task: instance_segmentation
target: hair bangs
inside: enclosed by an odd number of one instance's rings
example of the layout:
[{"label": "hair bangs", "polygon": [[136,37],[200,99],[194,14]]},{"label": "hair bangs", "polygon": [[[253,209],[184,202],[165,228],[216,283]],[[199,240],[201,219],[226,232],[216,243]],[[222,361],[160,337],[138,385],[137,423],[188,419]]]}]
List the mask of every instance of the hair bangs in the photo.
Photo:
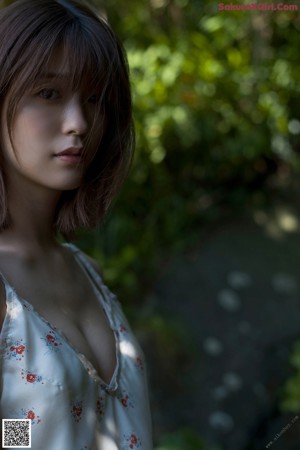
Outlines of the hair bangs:
[{"label": "hair bangs", "polygon": [[64,30],[62,38],[63,53],[70,84],[73,90],[93,90],[96,92],[101,91],[106,80],[107,76],[105,68],[105,64],[101,55],[97,54],[97,48],[95,48],[95,44],[88,39],[80,24],[76,23],[72,23],[68,30]]},{"label": "hair bangs", "polygon": [[[99,23],[100,19],[94,22],[95,27],[85,26],[84,21],[74,21],[67,26],[62,32],[60,41],[63,51],[64,70],[68,73],[68,81],[73,91],[80,91],[84,93],[87,99],[90,97],[94,97],[96,111],[90,131],[86,139],[85,148],[89,147],[89,139],[92,139],[95,128],[100,128],[102,132],[101,140],[105,132],[108,115],[108,110],[107,106],[110,102],[107,97],[112,90],[114,82],[113,75],[112,62],[107,49],[107,30],[103,29],[103,24]],[[95,154],[87,156],[84,152],[83,157],[86,159],[92,160],[99,149],[95,147]],[[97,179],[100,176],[98,171]]]}]

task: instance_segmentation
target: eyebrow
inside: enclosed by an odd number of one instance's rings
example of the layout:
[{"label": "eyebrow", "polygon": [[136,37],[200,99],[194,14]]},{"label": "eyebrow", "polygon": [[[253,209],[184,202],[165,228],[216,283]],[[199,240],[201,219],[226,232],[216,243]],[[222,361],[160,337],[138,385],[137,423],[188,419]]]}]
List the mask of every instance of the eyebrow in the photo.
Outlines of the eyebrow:
[{"label": "eyebrow", "polygon": [[[38,75],[37,80],[37,81],[41,81],[48,80],[56,79],[60,80],[65,83],[67,83],[71,80],[70,79],[71,76],[69,72],[61,73],[63,72],[42,72]],[[86,86],[85,82],[84,85]]]}]

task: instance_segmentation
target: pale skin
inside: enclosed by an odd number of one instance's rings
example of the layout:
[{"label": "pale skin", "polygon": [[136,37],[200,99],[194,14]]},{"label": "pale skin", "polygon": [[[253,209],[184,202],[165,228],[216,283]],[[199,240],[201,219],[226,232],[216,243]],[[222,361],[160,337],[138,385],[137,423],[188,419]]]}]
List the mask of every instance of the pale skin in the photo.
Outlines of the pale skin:
[{"label": "pale skin", "polygon": [[[105,382],[110,382],[116,365],[115,338],[97,298],[88,277],[69,250],[58,243],[52,226],[54,211],[63,191],[79,188],[85,168],[83,164],[68,164],[53,156],[58,152],[73,146],[80,146],[89,130],[94,116],[93,92],[72,92],[69,87],[61,53],[57,52],[51,64],[51,72],[63,74],[65,78],[53,82],[49,79],[45,80],[32,92],[25,94],[18,108],[16,117],[13,123],[13,139],[15,155],[9,139],[5,120],[6,102],[1,126],[2,150],[7,178],[8,203],[12,224],[10,228],[0,233],[0,271],[16,291],[19,296],[30,302],[39,314],[62,331],[73,346],[89,360]],[[0,330],[6,313],[5,288],[0,281]],[[99,273],[98,265],[91,259],[93,265]],[[100,136],[94,135],[95,145]]]}]

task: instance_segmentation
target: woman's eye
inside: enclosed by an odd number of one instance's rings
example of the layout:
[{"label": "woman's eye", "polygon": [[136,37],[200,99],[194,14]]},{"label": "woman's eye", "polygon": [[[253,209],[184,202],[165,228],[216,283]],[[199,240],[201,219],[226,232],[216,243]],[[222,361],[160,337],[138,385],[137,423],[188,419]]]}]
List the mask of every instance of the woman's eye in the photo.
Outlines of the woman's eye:
[{"label": "woman's eye", "polygon": [[45,88],[41,90],[40,90],[38,94],[39,97],[46,100],[53,100],[59,98],[59,94],[57,90],[49,88]]}]

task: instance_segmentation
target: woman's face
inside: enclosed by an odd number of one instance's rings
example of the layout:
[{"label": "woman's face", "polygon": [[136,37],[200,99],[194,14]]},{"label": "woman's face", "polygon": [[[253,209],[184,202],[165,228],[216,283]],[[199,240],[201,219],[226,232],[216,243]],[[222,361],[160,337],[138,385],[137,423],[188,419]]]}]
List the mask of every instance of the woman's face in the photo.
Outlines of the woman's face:
[{"label": "woman's face", "polygon": [[[51,61],[48,73],[42,74],[31,92],[25,94],[18,105],[15,117],[12,126],[12,135],[13,147],[10,141],[6,122],[7,102],[4,102],[2,117],[2,152],[7,177],[14,176],[13,180],[31,182],[38,186],[60,191],[74,189],[80,186],[87,164],[81,156],[86,137],[90,130],[96,113],[96,92],[71,91],[68,75],[61,51],[57,51]],[[99,144],[102,132],[100,125],[94,133],[88,149],[84,149],[87,155],[92,155]]]}]

